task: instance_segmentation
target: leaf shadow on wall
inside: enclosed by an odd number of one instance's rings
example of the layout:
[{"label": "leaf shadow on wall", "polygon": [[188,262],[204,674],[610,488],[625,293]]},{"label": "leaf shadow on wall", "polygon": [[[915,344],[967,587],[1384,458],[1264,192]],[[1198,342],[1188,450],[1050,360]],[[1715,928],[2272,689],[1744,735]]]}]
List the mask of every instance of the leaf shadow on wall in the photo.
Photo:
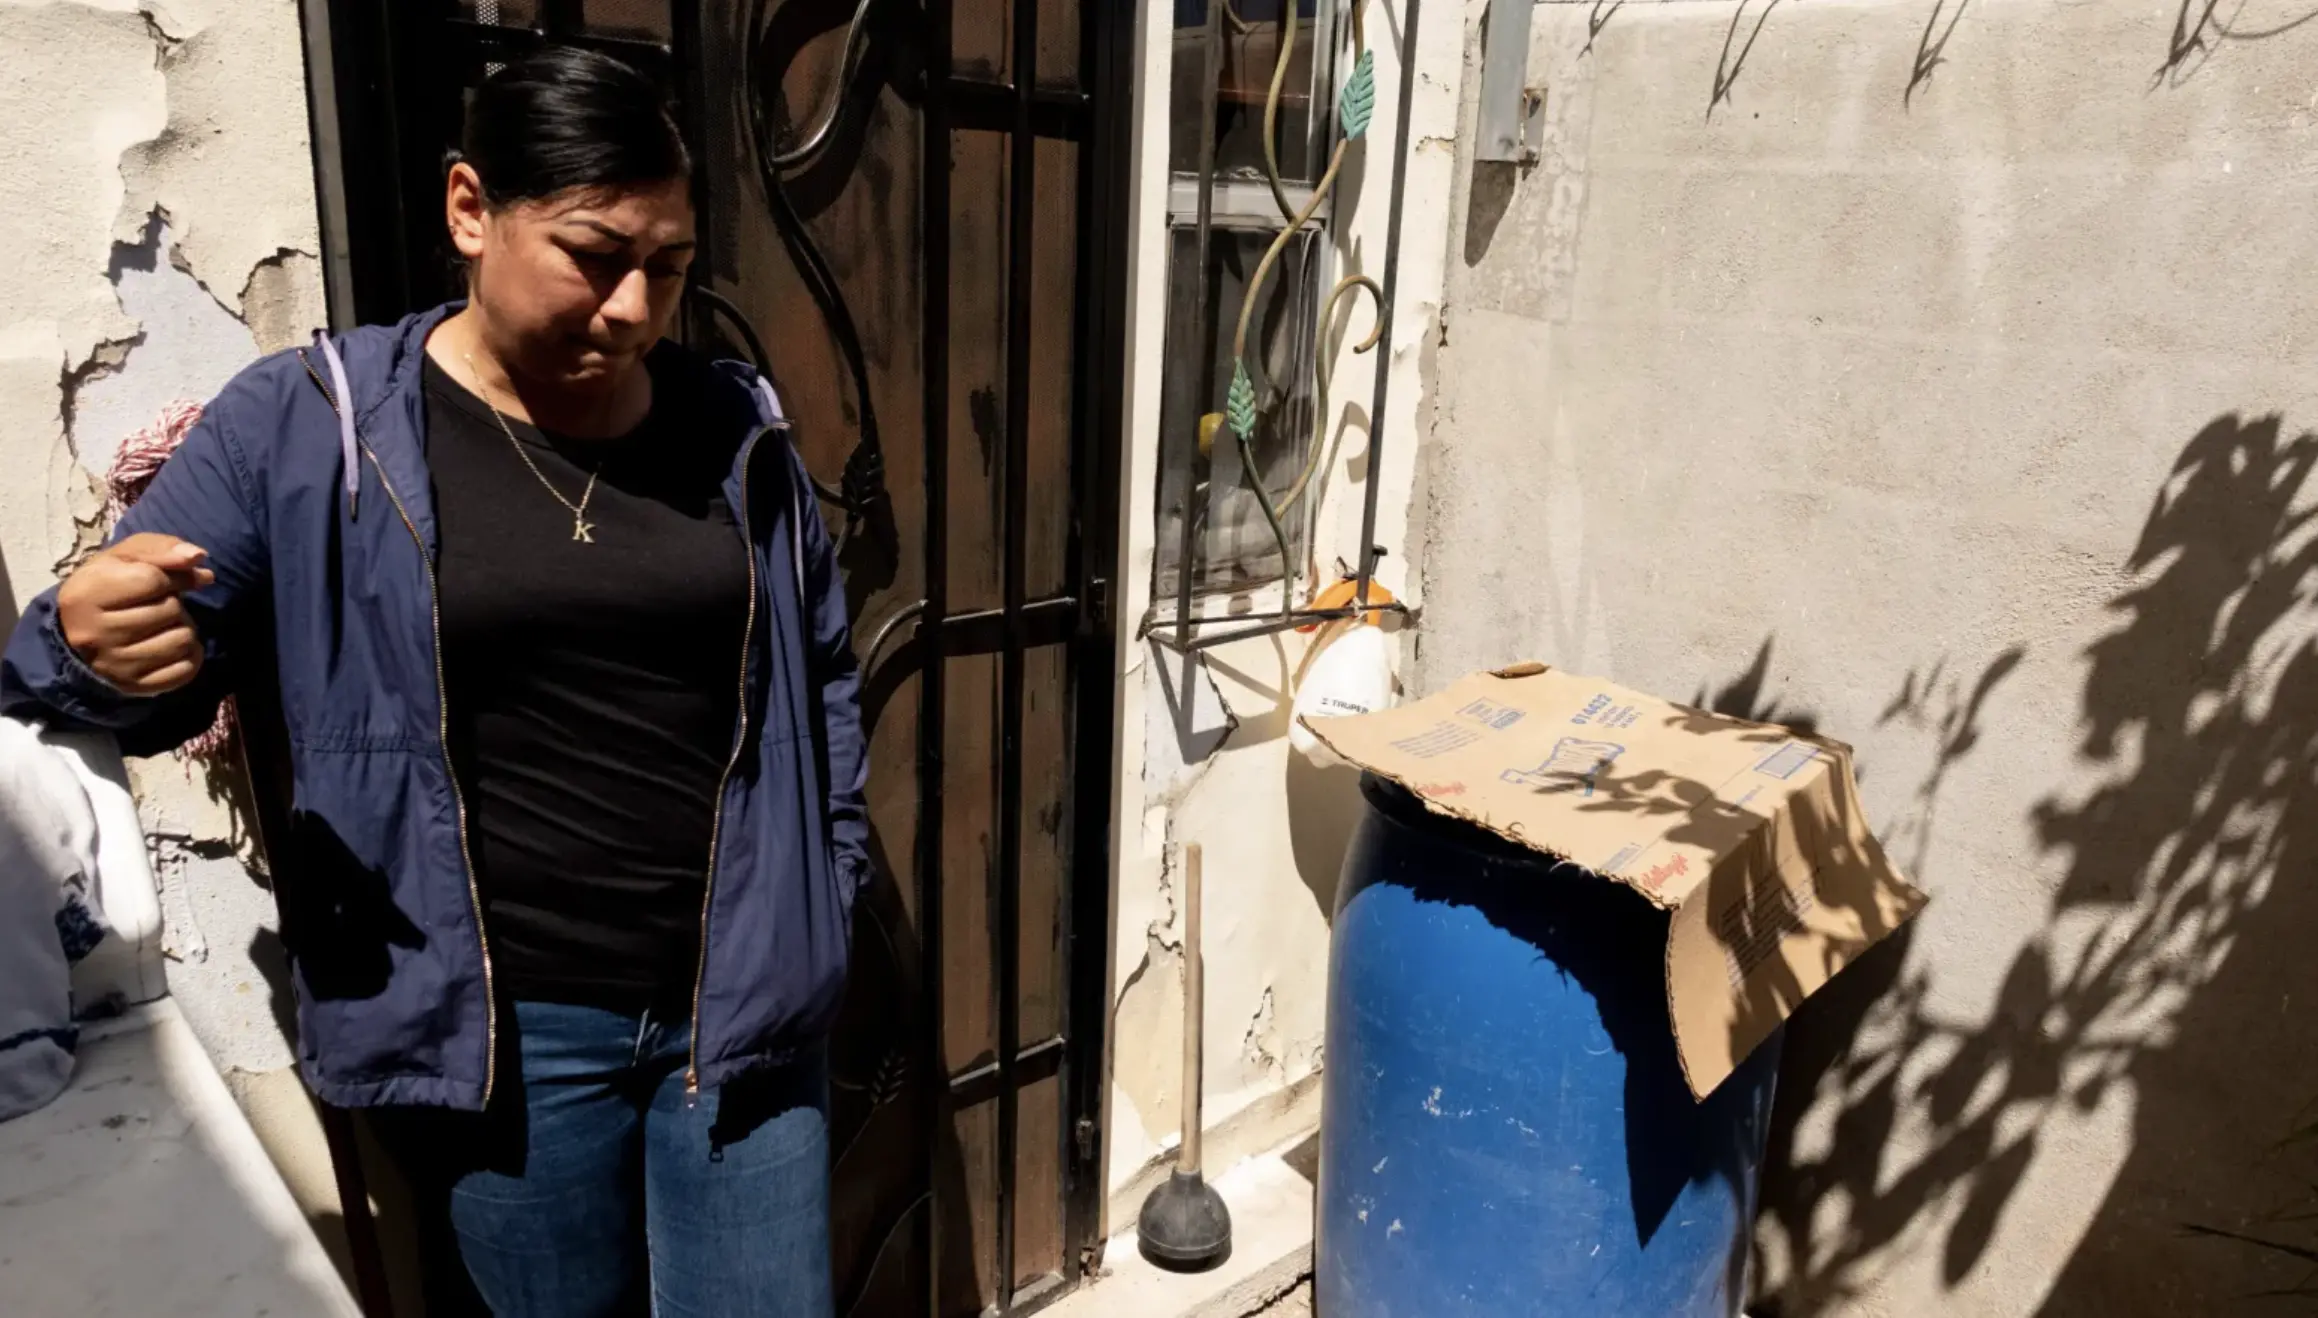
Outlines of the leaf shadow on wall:
[{"label": "leaf shadow on wall", "polygon": [[1814,711],[1782,705],[1776,698],[1765,699],[1764,692],[1772,668],[1776,635],[1764,639],[1748,669],[1737,678],[1717,689],[1702,688],[1689,703],[1697,709],[1754,722],[1779,725],[1806,736],[1816,735],[1818,728],[1818,716]]},{"label": "leaf shadow on wall", "polygon": [[1592,54],[1596,42],[1611,20],[1624,6],[1626,0],[1594,0],[1588,19],[1587,43],[1580,52],[1581,57]]},{"label": "leaf shadow on wall", "polygon": [[2280,12],[2280,6],[2253,0],[2235,0],[2228,15],[2223,15],[2221,0],[2179,0],[2164,62],[2152,76],[2151,89],[2181,87],[2218,53],[2223,42],[2254,42],[2284,36],[2318,20],[2318,9],[2304,5],[2288,12]]},{"label": "leaf shadow on wall", "polygon": [[[1971,0],[1956,0],[1953,10],[1946,8],[1950,0],[1933,0],[1911,67],[1910,79],[1903,94],[1903,108],[1912,108],[1913,96],[1928,84],[1936,70],[1946,62],[1945,51],[1963,18]],[[1944,28],[1939,25],[1944,14],[1947,20]]]},{"label": "leaf shadow on wall", "polygon": [[[2318,637],[2318,506],[2304,488],[2318,461],[2318,435],[2284,436],[2278,417],[2213,421],[2188,444],[2153,506],[2125,571],[2131,583],[2107,604],[2116,625],[2086,650],[2077,781],[2026,807],[2035,837],[2062,874],[2042,918],[2002,973],[1994,1007],[1980,1016],[1933,992],[1934,967],[1908,961],[1905,934],[1857,964],[1791,1020],[1758,1233],[1774,1266],[1760,1313],[1785,1318],[1833,1314],[1870,1290],[1891,1252],[1933,1257],[1951,1289],[1981,1266],[2041,1153],[2076,1194],[2103,1196],[2038,1311],[2044,1315],[2231,1312],[2303,1280],[2291,1259],[2191,1233],[2193,1211],[2240,1229],[2309,1195],[2308,1157],[2276,1146],[2318,1090],[2318,1049],[2290,1011],[2318,998],[2318,964],[2307,948],[2318,919]],[[1983,707],[2023,656],[2011,649],[1972,676],[1912,673],[1884,717],[1928,730],[1937,754],[1893,848],[1924,877],[1933,813],[1948,773],[1992,736]],[[2104,1185],[2063,1161],[2109,1166],[2086,1142],[2102,1121],[2130,1131],[2113,1178]],[[2034,1210],[2049,1232],[2069,1207],[2048,1193]],[[1976,821],[1949,816],[1940,823],[1950,844]]]},{"label": "leaf shadow on wall", "polygon": [[1718,63],[1705,116],[1711,122],[1716,106],[1733,104],[1732,96],[1744,67],[1771,13],[1778,7],[1780,0],[1768,0],[1756,14],[1754,23],[1742,45],[1738,40],[1738,34],[1748,11],[1751,0],[1740,0],[1734,11]]}]

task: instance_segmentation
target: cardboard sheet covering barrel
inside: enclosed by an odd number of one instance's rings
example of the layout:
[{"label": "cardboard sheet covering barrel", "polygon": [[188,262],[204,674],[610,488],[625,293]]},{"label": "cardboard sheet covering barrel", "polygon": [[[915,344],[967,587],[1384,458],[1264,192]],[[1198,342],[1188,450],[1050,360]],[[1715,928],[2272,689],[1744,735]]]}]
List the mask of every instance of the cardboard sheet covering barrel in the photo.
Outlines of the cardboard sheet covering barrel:
[{"label": "cardboard sheet covering barrel", "polygon": [[1626,885],[1671,914],[1664,962],[1667,1000],[1682,1066],[1694,1098],[1707,1095],[1811,993],[1918,912],[1928,898],[1895,870],[1863,817],[1848,745],[1691,709],[1603,681],[1532,664],[1469,675],[1439,694],[1373,715],[1311,720],[1305,725],[1344,759],[1410,790],[1433,812],[1466,820],[1516,843]]}]

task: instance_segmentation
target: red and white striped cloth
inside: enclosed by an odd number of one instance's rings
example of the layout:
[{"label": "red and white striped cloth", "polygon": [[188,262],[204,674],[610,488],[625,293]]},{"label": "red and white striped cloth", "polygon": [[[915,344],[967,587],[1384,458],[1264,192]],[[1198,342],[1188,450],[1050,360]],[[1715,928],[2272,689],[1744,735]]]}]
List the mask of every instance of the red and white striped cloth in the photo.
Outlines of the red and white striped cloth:
[{"label": "red and white striped cloth", "polygon": [[[202,404],[180,399],[166,406],[155,424],[138,430],[124,440],[105,474],[107,532],[142,495],[203,412]],[[211,727],[181,748],[186,757],[221,766],[231,745],[234,727],[233,703],[230,698],[223,702]]]}]

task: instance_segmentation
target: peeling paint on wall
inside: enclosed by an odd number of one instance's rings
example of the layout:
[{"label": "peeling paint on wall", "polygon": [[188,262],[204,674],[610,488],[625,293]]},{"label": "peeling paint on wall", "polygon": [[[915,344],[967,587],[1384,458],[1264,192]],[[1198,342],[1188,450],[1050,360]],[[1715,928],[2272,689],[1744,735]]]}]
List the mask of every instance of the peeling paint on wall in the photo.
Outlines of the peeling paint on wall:
[{"label": "peeling paint on wall", "polygon": [[253,268],[240,296],[244,319],[261,353],[273,353],[305,342],[313,330],[327,324],[321,265],[317,253],[283,248],[260,260]]},{"label": "peeling paint on wall", "polygon": [[93,475],[107,472],[126,436],[152,423],[166,405],[179,399],[204,403],[259,353],[248,327],[224,307],[175,259],[181,253],[166,215],[157,209],[149,218],[137,243],[116,246],[111,275],[121,305],[141,326],[137,336],[122,346],[112,368],[81,383],[73,393],[68,425],[78,459]]},{"label": "peeling paint on wall", "polygon": [[1120,928],[1141,927],[1144,935],[1140,958],[1122,979],[1116,994],[1111,1026],[1114,1038],[1127,1044],[1114,1050],[1113,1084],[1131,1097],[1142,1135],[1153,1151],[1176,1140],[1180,1126],[1181,1056],[1184,1004],[1182,930],[1176,893],[1178,851],[1171,841],[1164,844],[1154,887],[1149,890],[1150,901],[1120,911]]},{"label": "peeling paint on wall", "polygon": [[[1343,841],[1361,811],[1354,776],[1313,774],[1286,742],[1295,678],[1313,638],[1293,634],[1223,646],[1191,664],[1135,632],[1130,620],[1120,639],[1126,661],[1123,693],[1109,1173],[1113,1226],[1156,1173],[1150,1161],[1174,1142],[1180,1083],[1180,958],[1172,943],[1170,845],[1198,840],[1206,851],[1205,1113],[1210,1171],[1306,1133],[1317,1118],[1329,928]],[[1353,313],[1335,345],[1336,417],[1311,500],[1315,559],[1357,558],[1366,482],[1378,483],[1379,582],[1410,603],[1414,552],[1404,535],[1437,328],[1462,50],[1460,22],[1428,11],[1420,34],[1393,339],[1380,354],[1353,356],[1367,313]],[[1171,366],[1164,353],[1166,98],[1145,97],[1137,138],[1135,272],[1130,335],[1133,376],[1120,576],[1124,620],[1149,614],[1154,543],[1160,379]],[[1332,247],[1336,275],[1382,273],[1389,214],[1386,145],[1397,140],[1398,97],[1386,91],[1363,148],[1348,158]],[[1172,42],[1170,9],[1144,5],[1143,85],[1165,88]],[[1380,363],[1392,376],[1381,463],[1369,446],[1371,385]],[[1205,603],[1220,612],[1252,615],[1278,606],[1278,585]],[[1372,26],[1380,88],[1397,87],[1399,51]]]},{"label": "peeling paint on wall", "polygon": [[[155,48],[166,87],[167,120],[159,133],[130,147],[120,159],[127,200],[114,228],[116,240],[135,241],[153,207],[168,212],[185,269],[229,312],[241,318],[247,289],[261,267],[291,252],[317,258],[320,250],[307,115],[301,33],[295,4],[274,0],[235,0],[206,4],[169,0],[148,9],[160,38]],[[303,318],[308,328],[322,321],[318,281],[307,284]]]},{"label": "peeling paint on wall", "polygon": [[1206,662],[1182,656],[1155,641],[1147,641],[1149,662],[1144,668],[1146,686],[1158,697],[1145,704],[1145,759],[1140,773],[1146,802],[1151,807],[1175,805],[1193,788],[1235,733],[1240,722]]},{"label": "peeling paint on wall", "polygon": [[[28,598],[91,546],[96,500],[88,478],[102,471],[121,435],[150,419],[168,395],[204,398],[259,349],[280,346],[323,318],[299,28],[294,0],[135,5],[22,1],[0,5],[0,123],[38,130],[0,133],[0,207],[21,222],[24,265],[0,305],[0,406],[11,422],[0,453],[0,559],[15,598]],[[171,275],[203,288],[225,316],[206,319],[172,283]],[[83,452],[83,420],[99,433]]]},{"label": "peeling paint on wall", "polygon": [[[179,398],[204,401],[257,354],[293,343],[324,319],[297,0],[0,0],[0,213],[8,214],[16,264],[0,296],[0,624],[97,545],[102,529],[98,479],[125,436]],[[272,900],[251,870],[244,840],[218,794],[172,759],[131,766],[163,893],[171,991],[210,1054],[229,1072],[277,1072],[291,1060],[272,962]],[[277,1158],[322,1158],[311,1109],[275,1104],[276,1116],[252,1115]],[[287,1169],[310,1213],[336,1212],[328,1178]]]},{"label": "peeling paint on wall", "polygon": [[1184,1003],[1181,954],[1153,938],[1148,942],[1142,962],[1118,994],[1112,1025],[1123,1045],[1114,1058],[1113,1083],[1133,1097],[1144,1134],[1154,1146],[1171,1145],[1178,1133],[1181,1116],[1181,1053]]},{"label": "peeling paint on wall", "polygon": [[0,199],[23,243],[4,309],[11,355],[45,352],[55,373],[86,359],[101,341],[127,339],[136,326],[120,309],[105,276],[114,233],[126,195],[118,163],[130,147],[159,133],[167,117],[153,34],[142,16],[71,3],[0,5],[0,47],[8,76],[0,79],[0,122],[11,129],[0,137]]},{"label": "peeling paint on wall", "polygon": [[1249,1066],[1260,1072],[1278,1073],[1283,1069],[1279,1055],[1281,1041],[1276,1019],[1274,990],[1267,985],[1244,1032],[1241,1043],[1242,1056]]}]

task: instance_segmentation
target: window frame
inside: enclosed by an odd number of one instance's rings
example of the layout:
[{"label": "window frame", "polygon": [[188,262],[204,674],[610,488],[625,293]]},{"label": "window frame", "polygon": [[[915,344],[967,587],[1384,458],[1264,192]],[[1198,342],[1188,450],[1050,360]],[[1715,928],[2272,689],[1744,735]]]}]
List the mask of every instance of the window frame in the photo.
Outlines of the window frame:
[{"label": "window frame", "polygon": [[[1162,388],[1152,572],[1153,599],[1185,599],[1178,577],[1186,490],[1205,487],[1208,495],[1192,545],[1190,600],[1246,595],[1299,580],[1316,521],[1316,499],[1302,499],[1283,521],[1290,555],[1285,563],[1258,507],[1242,486],[1240,461],[1229,427],[1220,428],[1205,459],[1195,451],[1200,416],[1222,410],[1230,379],[1227,347],[1240,312],[1239,298],[1209,297],[1206,312],[1211,329],[1185,326],[1179,311],[1189,298],[1180,241],[1198,225],[1201,174],[1175,167],[1179,134],[1198,134],[1197,105],[1184,106],[1171,90],[1162,293],[1165,315],[1163,359],[1174,370],[1204,374],[1203,357],[1221,363],[1203,408],[1187,415]],[[1342,262],[1333,240],[1334,197],[1329,197],[1300,228],[1309,237],[1308,258],[1298,261],[1296,244],[1285,249],[1270,279],[1291,287],[1286,360],[1292,364],[1284,387],[1252,359],[1250,368],[1267,400],[1265,429],[1285,440],[1262,455],[1267,473],[1283,458],[1294,471],[1313,460],[1311,354],[1320,348],[1319,304]],[[1274,12],[1298,3],[1297,41],[1313,43],[1305,113],[1304,160],[1314,173],[1336,141],[1336,69],[1343,40],[1343,6],[1336,0],[1278,0]],[[1229,287],[1228,254],[1215,239],[1262,235],[1267,243],[1289,226],[1262,171],[1238,165],[1215,167],[1210,183],[1209,288]],[[1310,204],[1317,178],[1282,176],[1280,192],[1298,212]],[[1171,58],[1205,57],[1204,25],[1201,42],[1181,39],[1193,29],[1177,27]],[[1230,517],[1220,516],[1219,495],[1241,506]],[[1197,5],[1200,0],[1180,0],[1178,15]]]}]

